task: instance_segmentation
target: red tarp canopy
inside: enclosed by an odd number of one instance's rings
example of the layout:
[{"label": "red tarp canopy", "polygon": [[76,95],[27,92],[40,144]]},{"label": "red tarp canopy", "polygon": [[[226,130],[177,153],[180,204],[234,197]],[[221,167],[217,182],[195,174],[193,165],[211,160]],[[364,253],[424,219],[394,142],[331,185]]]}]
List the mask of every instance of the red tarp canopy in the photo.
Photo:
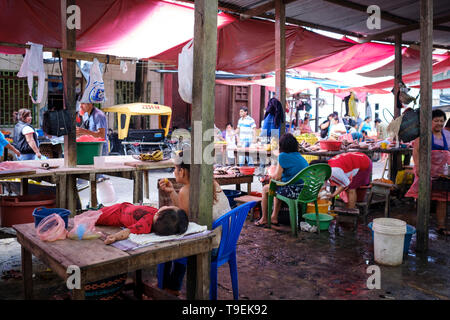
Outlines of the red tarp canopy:
[{"label": "red tarp canopy", "polygon": [[[275,69],[275,24],[269,21],[255,20],[250,19],[242,21],[237,20],[218,30],[217,64],[217,70],[225,71],[237,74],[259,74],[271,72]],[[300,27],[294,26],[286,26],[286,67],[291,68],[323,58],[327,57],[353,46],[352,43],[323,36]],[[177,65],[178,61],[178,55],[183,47],[188,42],[186,41],[160,54],[149,57],[149,60]]]},{"label": "red tarp canopy", "polygon": [[[450,79],[446,79],[444,80],[436,81],[432,83],[432,89],[445,89],[450,88]],[[414,88],[420,88],[420,85],[415,85],[411,87]]]},{"label": "red tarp canopy", "polygon": [[[402,74],[408,74],[414,72],[420,69],[420,51],[409,47],[402,51]],[[394,76],[395,61],[391,61],[383,66],[373,70],[363,73],[358,74],[365,77],[377,77]],[[444,55],[433,54],[433,63],[440,62],[448,57]]]},{"label": "red tarp canopy", "polygon": [[[450,68],[450,54],[445,55],[447,58],[440,62],[434,64],[432,72],[434,76],[435,75],[440,73],[447,72]],[[394,79],[364,86],[367,88],[373,89],[377,89],[394,88]],[[402,81],[406,84],[420,80],[420,70],[415,72],[402,76]]]},{"label": "red tarp canopy", "polygon": [[[158,0],[77,0],[76,4],[80,7],[81,17],[81,30],[77,30],[76,34],[77,40],[76,47],[78,51],[108,54],[117,56],[143,58],[157,54],[193,37],[194,25],[194,9],[190,7]],[[29,41],[53,48],[62,48],[61,33],[60,0],[1,0],[0,5],[0,41],[21,44],[25,44]],[[17,54],[24,54],[25,48],[0,47],[0,53]],[[222,13],[218,17],[218,26],[220,27],[235,20],[232,16]]]},{"label": "red tarp canopy", "polygon": [[349,95],[351,93],[349,92],[354,92],[357,97],[361,102],[365,102],[365,97],[367,93],[370,94],[387,94],[391,93],[390,91],[379,89],[370,89],[364,86],[360,87],[345,88],[329,89],[325,89],[321,88],[323,91],[331,93],[342,99]]},{"label": "red tarp canopy", "polygon": [[365,43],[363,44],[356,44],[349,48],[324,59],[321,59],[315,62],[306,64],[296,68],[295,69],[299,71],[305,71],[319,73],[348,72],[373,63],[389,58],[395,54],[395,47],[391,45],[376,43]]}]

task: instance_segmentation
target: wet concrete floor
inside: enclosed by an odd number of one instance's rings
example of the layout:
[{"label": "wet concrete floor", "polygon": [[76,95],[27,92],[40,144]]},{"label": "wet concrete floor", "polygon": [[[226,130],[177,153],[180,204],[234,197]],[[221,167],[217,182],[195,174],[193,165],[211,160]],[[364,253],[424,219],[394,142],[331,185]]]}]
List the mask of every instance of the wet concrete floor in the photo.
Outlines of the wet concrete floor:
[{"label": "wet concrete floor", "polygon": [[[431,214],[429,249],[425,255],[416,254],[416,235],[412,237],[409,253],[405,255],[401,266],[395,267],[379,266],[381,271],[381,289],[368,289],[367,281],[371,274],[367,273],[367,268],[372,265],[376,265],[373,254],[373,243],[370,229],[360,220],[355,233],[352,222],[341,219],[337,227],[335,219],[331,224],[329,230],[318,235],[314,233],[300,232],[297,238],[291,236],[289,227],[285,225],[271,229],[256,227],[250,220],[246,221],[239,240],[237,253],[239,280],[239,295],[241,300],[278,300],[319,300],[323,299],[354,300],[450,300],[450,260],[449,239],[435,233],[435,214]],[[0,300],[18,300],[23,299],[21,268],[20,246],[14,238],[0,239]],[[68,292],[63,281],[37,259],[33,256],[34,286],[34,294],[36,299],[63,299]],[[412,202],[394,200],[390,217],[402,219],[411,225],[416,226],[416,211]],[[232,299],[231,281],[228,265],[219,268],[218,284],[218,296],[219,300]],[[368,221],[383,215],[383,205],[372,205]],[[144,279],[151,283],[156,283],[154,269],[144,270]],[[181,299],[185,297],[185,285],[182,291]],[[0,235],[8,236],[5,232],[10,230],[3,230]]]}]

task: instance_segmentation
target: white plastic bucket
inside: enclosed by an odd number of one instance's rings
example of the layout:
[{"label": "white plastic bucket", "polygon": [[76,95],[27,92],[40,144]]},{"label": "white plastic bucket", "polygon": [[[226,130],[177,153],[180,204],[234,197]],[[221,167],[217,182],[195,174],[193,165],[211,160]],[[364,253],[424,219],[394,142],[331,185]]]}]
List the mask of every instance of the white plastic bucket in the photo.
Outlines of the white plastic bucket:
[{"label": "white plastic bucket", "polygon": [[390,266],[397,266],[401,264],[403,259],[404,239],[407,229],[406,222],[398,219],[390,218],[378,218],[373,220],[374,242],[374,258],[377,263]]},{"label": "white plastic bucket", "polygon": [[99,202],[105,205],[106,204],[114,203],[116,200],[116,194],[113,186],[110,180],[105,180],[97,184],[97,195]]}]

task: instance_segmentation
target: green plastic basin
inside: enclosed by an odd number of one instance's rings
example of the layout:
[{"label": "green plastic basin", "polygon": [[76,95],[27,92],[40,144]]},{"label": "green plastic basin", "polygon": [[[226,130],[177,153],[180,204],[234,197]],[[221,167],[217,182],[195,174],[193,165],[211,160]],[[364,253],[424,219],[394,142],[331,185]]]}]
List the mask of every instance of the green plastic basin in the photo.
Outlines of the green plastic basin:
[{"label": "green plastic basin", "polygon": [[[322,230],[328,230],[330,224],[333,219],[331,215],[319,213],[319,229]],[[307,214],[303,214],[302,216],[305,220],[305,221],[311,225],[317,225],[316,222],[316,214],[314,213],[311,213]]]},{"label": "green plastic basin", "polygon": [[94,157],[99,156],[101,155],[103,144],[104,142],[100,141],[102,142],[77,142],[77,165],[89,165],[94,164]]}]

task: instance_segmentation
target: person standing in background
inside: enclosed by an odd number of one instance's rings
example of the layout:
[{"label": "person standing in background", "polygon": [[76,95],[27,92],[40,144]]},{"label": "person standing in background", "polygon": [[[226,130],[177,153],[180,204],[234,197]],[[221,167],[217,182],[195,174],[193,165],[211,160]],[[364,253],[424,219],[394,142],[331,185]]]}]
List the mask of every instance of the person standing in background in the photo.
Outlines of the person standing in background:
[{"label": "person standing in background", "polygon": [[[249,147],[251,143],[255,142],[255,134],[256,124],[253,118],[248,115],[248,108],[244,106],[240,106],[240,118],[238,122],[236,133],[237,133],[237,138],[238,146],[245,148]],[[248,165],[253,166],[253,159],[250,155],[248,156],[239,156],[239,166],[243,166],[245,162],[245,158],[247,158]]]},{"label": "person standing in background", "polygon": [[38,144],[38,140],[37,135],[34,129],[31,125],[32,119],[31,110],[23,108],[18,111],[13,113],[14,116],[18,121],[14,128],[13,146],[21,153],[17,160],[35,160],[36,158],[41,159],[42,156],[39,149]]}]

